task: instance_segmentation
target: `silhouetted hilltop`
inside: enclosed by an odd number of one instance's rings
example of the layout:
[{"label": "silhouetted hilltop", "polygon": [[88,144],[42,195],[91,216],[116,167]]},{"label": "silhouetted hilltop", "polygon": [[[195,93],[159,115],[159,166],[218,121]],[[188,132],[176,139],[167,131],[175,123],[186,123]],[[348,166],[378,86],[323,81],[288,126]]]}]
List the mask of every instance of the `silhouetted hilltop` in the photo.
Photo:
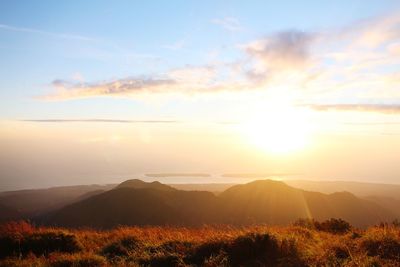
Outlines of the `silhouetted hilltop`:
[{"label": "silhouetted hilltop", "polygon": [[151,182],[145,182],[141,180],[137,179],[130,179],[119,184],[116,188],[129,188],[140,189],[147,188],[161,190],[170,191],[175,190],[173,187],[163,184],[157,181]]},{"label": "silhouetted hilltop", "polygon": [[301,218],[313,218],[319,220],[323,220],[331,218],[342,218],[357,226],[363,227],[385,221],[393,220],[395,216],[390,212],[375,203],[361,199],[348,192],[325,194],[305,191],[291,187],[282,182],[270,180],[255,181],[247,184],[233,186],[217,196],[209,192],[199,191],[184,191],[175,189],[157,182],[147,183],[136,179],[123,182],[114,189],[66,206],[41,218],[41,222],[50,225],[73,227],[87,226],[99,228],[108,228],[120,225],[173,225],[192,226],[217,223],[244,224],[254,223],[287,224]]}]

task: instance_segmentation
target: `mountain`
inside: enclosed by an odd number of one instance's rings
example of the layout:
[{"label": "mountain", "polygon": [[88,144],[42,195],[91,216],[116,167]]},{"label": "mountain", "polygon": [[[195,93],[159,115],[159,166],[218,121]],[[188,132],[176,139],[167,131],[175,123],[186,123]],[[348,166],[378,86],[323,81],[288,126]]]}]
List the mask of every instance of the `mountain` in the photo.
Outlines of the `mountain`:
[{"label": "mountain", "polygon": [[236,184],[232,183],[209,183],[203,184],[195,183],[197,184],[192,183],[190,184],[169,184],[169,186],[173,187],[176,189],[188,191],[208,191],[213,193],[218,194],[222,192]]},{"label": "mountain", "polygon": [[0,195],[0,204],[6,206],[19,212],[24,218],[28,218],[52,211],[60,208],[77,200],[84,195],[97,190],[111,190],[115,185],[78,185],[76,186],[70,186],[56,187],[44,189],[36,189],[1,192]]},{"label": "mountain", "polygon": [[395,198],[378,196],[368,196],[370,197],[365,197],[365,199],[376,203],[382,207],[387,209],[393,212],[393,213],[397,216],[395,217],[400,219],[400,200]]},{"label": "mountain", "polygon": [[217,196],[209,192],[199,191],[184,191],[178,190],[158,182],[146,183],[139,180],[129,180],[122,183],[112,190],[108,191],[69,205],[54,212],[48,214],[40,219],[42,223],[59,226],[74,227],[86,226],[98,228],[108,228],[120,225],[172,225],[195,226],[218,221],[219,212]]},{"label": "mountain", "polygon": [[141,180],[137,179],[130,179],[119,184],[116,188],[129,188],[142,189],[147,188],[165,191],[171,191],[175,190],[173,187],[163,184],[157,181],[151,182],[145,182]]},{"label": "mountain", "polygon": [[157,182],[148,183],[138,180],[128,180],[110,190],[68,205],[58,210],[51,212],[40,218],[40,222],[49,225],[72,227],[83,227],[110,228],[119,225],[165,225],[198,226],[204,224],[224,223],[237,224],[263,223],[274,224],[288,224],[300,218],[314,218],[318,220],[323,220],[331,218],[341,218],[356,226],[363,227],[385,221],[393,220],[395,215],[375,202],[361,199],[348,192],[343,192],[327,194],[305,191],[291,187],[279,181],[267,180],[256,181],[246,184],[233,186],[217,196],[209,192],[199,191],[182,191]]},{"label": "mountain", "polygon": [[23,216],[16,210],[11,208],[0,204],[0,222],[2,222],[19,219]]},{"label": "mountain", "polygon": [[391,220],[396,217],[393,213],[373,202],[361,199],[348,192],[339,192],[331,194],[326,194],[301,190],[289,186],[282,182],[270,180],[259,180],[247,184],[234,186],[228,189],[219,196],[223,200],[226,207],[226,213],[231,222],[250,223],[286,224],[300,218],[313,218],[319,220],[325,220],[331,218],[341,218],[356,226],[363,227],[383,221]]},{"label": "mountain", "polygon": [[359,197],[379,196],[380,197],[389,197],[400,200],[400,184],[384,184],[363,182],[345,181],[321,181],[299,180],[285,180],[284,182],[290,186],[301,189],[310,191],[314,191],[328,194],[336,192],[347,191],[352,193]]}]

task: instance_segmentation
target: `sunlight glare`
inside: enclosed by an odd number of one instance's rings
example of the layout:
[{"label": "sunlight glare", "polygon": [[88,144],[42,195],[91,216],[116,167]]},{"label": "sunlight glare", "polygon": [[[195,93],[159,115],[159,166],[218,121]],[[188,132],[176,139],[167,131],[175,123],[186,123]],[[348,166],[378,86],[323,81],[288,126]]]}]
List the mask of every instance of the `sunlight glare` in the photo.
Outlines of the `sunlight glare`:
[{"label": "sunlight glare", "polygon": [[291,107],[279,108],[269,109],[259,113],[240,125],[240,130],[246,139],[254,146],[266,152],[276,154],[285,154],[303,149],[307,147],[310,141],[312,127],[306,112],[303,110]]}]

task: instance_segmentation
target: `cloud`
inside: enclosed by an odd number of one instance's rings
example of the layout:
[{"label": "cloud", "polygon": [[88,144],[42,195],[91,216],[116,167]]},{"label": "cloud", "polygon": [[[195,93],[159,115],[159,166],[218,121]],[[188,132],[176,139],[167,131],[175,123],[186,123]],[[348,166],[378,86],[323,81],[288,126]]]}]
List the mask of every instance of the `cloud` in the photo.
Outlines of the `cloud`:
[{"label": "cloud", "polygon": [[12,26],[10,25],[0,24],[0,29],[6,30],[8,31],[21,32],[37,34],[44,35],[56,38],[69,39],[84,41],[95,41],[95,39],[80,35],[71,34],[57,33],[40,30],[31,28],[19,27]]},{"label": "cloud", "polygon": [[251,43],[245,47],[246,52],[256,59],[263,61],[267,68],[283,69],[284,68],[295,68],[303,66],[307,61],[309,57],[309,47],[313,38],[313,34],[295,30],[291,30],[289,31],[281,32]]},{"label": "cloud", "polygon": [[103,81],[92,83],[87,83],[76,81],[54,80],[51,85],[55,88],[55,92],[45,95],[37,97],[38,99],[52,101],[82,98],[108,96],[116,96],[133,97],[142,94],[163,94],[180,92],[184,94],[203,93],[212,93],[222,91],[242,90],[247,89],[248,84],[240,81],[239,77],[228,77],[224,79],[217,78],[216,68],[212,66],[194,67],[196,66],[187,66],[183,68],[173,69],[159,77],[151,77],[147,78],[139,77],[134,77],[109,81]]},{"label": "cloud", "polygon": [[45,123],[73,123],[77,122],[90,123],[158,123],[180,123],[180,121],[172,120],[132,120],[112,119],[28,119],[24,120],[19,120],[24,122]]},{"label": "cloud", "polygon": [[[39,98],[47,100],[57,100],[104,96],[115,96],[134,97],[140,94],[160,94],[177,93],[190,94],[264,90],[275,93],[269,95],[285,96],[290,95],[293,103],[315,103],[314,109],[334,108],[322,103],[362,103],[358,105],[337,106],[335,110],[379,111],[387,113],[397,110],[394,106],[388,107],[378,103],[395,103],[396,98],[400,100],[400,76],[398,71],[400,39],[400,16],[393,14],[366,20],[338,29],[328,29],[312,32],[289,30],[268,34],[262,38],[237,45],[241,56],[229,62],[219,61],[211,65],[187,66],[168,70],[164,73],[146,76],[145,78],[137,76],[106,81],[85,82],[79,81],[56,80],[51,84],[55,91]],[[212,21],[231,30],[241,28],[239,22],[231,17]],[[363,105],[371,98],[377,105]]]},{"label": "cloud", "polygon": [[251,69],[247,72],[248,78],[254,81],[263,82],[269,81],[293,71],[302,71],[306,68],[310,58],[309,48],[314,38],[313,34],[295,30],[291,30],[273,34],[261,39],[252,42],[242,47],[248,55],[250,60],[254,63]]},{"label": "cloud", "polygon": [[220,26],[226,30],[233,32],[243,30],[243,28],[238,19],[233,17],[225,17],[221,19],[216,18],[216,19],[211,20],[212,23]]},{"label": "cloud", "polygon": [[357,35],[355,45],[360,46],[358,47],[374,48],[378,47],[400,37],[400,33],[399,29],[400,19],[399,14],[395,13],[394,14],[382,16],[375,18],[363,20],[348,28],[347,34],[353,34]]},{"label": "cloud", "polygon": [[128,78],[111,81],[89,83],[75,82],[60,80],[54,80],[51,85],[57,89],[55,93],[39,97],[44,100],[57,100],[103,96],[131,95],[143,92],[153,92],[162,91],[164,92],[170,90],[171,86],[176,84],[176,81],[168,78],[163,79],[161,78]]},{"label": "cloud", "polygon": [[301,105],[319,111],[347,111],[368,112],[373,112],[391,114],[395,114],[400,113],[400,104],[311,104],[307,105]]}]

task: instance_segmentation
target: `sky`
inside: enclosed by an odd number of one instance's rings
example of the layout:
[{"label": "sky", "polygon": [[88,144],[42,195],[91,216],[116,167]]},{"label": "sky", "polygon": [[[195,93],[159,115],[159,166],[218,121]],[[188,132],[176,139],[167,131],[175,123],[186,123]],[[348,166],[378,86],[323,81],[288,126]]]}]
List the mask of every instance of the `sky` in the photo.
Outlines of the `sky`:
[{"label": "sky", "polygon": [[337,1],[141,1],[3,1],[0,5],[0,188],[6,190],[76,184],[113,183],[129,178],[140,178],[147,173],[208,173],[211,177],[164,177],[162,182],[229,182],[234,181],[220,175],[226,173],[268,174],[287,179],[292,176],[316,180],[346,180],[400,184],[400,27],[400,2],[387,0]]}]

